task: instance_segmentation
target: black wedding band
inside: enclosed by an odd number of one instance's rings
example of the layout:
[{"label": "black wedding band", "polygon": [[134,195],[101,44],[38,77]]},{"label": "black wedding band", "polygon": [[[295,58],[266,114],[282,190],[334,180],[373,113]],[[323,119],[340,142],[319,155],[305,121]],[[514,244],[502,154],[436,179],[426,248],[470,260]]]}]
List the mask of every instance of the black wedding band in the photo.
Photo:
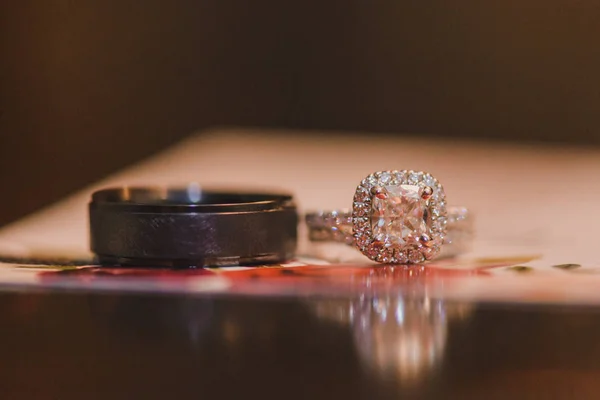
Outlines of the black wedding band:
[{"label": "black wedding band", "polygon": [[283,262],[293,257],[296,249],[298,216],[292,196],[284,194],[269,194],[204,191],[194,185],[187,188],[113,188],[94,192],[89,206],[91,248],[101,265],[144,266],[195,267],[246,265]]}]

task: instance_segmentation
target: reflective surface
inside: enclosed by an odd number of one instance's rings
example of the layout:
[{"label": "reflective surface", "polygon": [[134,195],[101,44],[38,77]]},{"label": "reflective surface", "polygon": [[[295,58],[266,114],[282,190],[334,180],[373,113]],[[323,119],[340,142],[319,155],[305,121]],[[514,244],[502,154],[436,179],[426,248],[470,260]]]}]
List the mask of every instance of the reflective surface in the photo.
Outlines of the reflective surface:
[{"label": "reflective surface", "polygon": [[600,313],[595,309],[447,303],[429,298],[396,295],[390,297],[364,296],[354,299],[325,299],[265,300],[246,298],[211,298],[179,296],[0,293],[0,355],[0,398],[52,398],[69,399],[118,397],[123,398],[244,398],[249,397],[298,399],[339,398],[395,398],[408,394],[411,398],[476,399],[598,398],[600,394]]}]

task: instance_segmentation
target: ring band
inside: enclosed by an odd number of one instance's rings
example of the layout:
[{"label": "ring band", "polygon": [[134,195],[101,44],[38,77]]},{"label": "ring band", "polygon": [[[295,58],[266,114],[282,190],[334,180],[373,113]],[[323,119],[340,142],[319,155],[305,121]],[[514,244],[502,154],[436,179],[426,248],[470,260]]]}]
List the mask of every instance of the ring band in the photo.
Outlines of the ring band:
[{"label": "ring band", "polygon": [[[354,239],[352,231],[352,211],[347,209],[336,211],[320,211],[307,213],[305,217],[307,225],[309,229],[309,239],[316,242],[323,241],[331,242],[332,241],[353,245]],[[440,257],[453,257],[462,254],[468,250],[472,241],[473,231],[473,220],[468,210],[463,207],[451,207],[448,207],[448,217],[447,234],[445,239],[443,248],[441,250]]]},{"label": "ring band", "polygon": [[354,246],[370,259],[384,263],[420,263],[441,256],[445,257],[456,256],[468,250],[473,236],[473,228],[472,217],[465,207],[447,207],[445,194],[442,185],[432,176],[426,172],[404,171],[381,171],[369,175],[357,187],[351,210],[321,211],[306,214],[305,218],[311,241],[335,241]]},{"label": "ring band", "polygon": [[94,193],[89,206],[90,230],[90,245],[101,265],[143,266],[196,267],[227,266],[283,262],[293,257],[296,249],[298,216],[292,196],[284,194],[246,193],[203,191],[195,184],[185,188],[114,188],[101,190]]}]

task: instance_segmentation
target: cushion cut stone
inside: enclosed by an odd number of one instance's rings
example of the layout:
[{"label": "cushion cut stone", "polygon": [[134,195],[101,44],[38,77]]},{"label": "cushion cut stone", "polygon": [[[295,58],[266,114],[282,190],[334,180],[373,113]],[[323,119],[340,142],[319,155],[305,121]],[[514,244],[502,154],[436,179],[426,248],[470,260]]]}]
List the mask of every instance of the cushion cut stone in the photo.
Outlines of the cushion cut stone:
[{"label": "cushion cut stone", "polygon": [[383,187],[383,196],[372,196],[372,204],[370,217],[373,238],[377,241],[383,242],[386,247],[403,247],[417,242],[418,238],[424,234],[430,236],[432,223],[426,200],[421,198],[422,190],[418,185],[388,185]]}]

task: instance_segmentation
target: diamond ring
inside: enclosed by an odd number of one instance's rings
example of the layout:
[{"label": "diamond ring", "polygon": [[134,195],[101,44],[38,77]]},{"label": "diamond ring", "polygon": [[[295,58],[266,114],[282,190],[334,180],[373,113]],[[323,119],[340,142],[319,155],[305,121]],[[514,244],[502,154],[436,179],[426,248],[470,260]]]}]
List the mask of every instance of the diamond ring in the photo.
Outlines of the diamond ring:
[{"label": "diamond ring", "polygon": [[465,207],[447,207],[443,186],[430,173],[408,170],[400,171],[380,171],[369,175],[357,186],[351,210],[322,211],[306,214],[306,221],[309,231],[309,238],[313,241],[335,241],[353,245],[371,260],[384,263],[420,263],[441,256],[455,256],[465,251],[469,246],[472,236],[472,219]]}]

